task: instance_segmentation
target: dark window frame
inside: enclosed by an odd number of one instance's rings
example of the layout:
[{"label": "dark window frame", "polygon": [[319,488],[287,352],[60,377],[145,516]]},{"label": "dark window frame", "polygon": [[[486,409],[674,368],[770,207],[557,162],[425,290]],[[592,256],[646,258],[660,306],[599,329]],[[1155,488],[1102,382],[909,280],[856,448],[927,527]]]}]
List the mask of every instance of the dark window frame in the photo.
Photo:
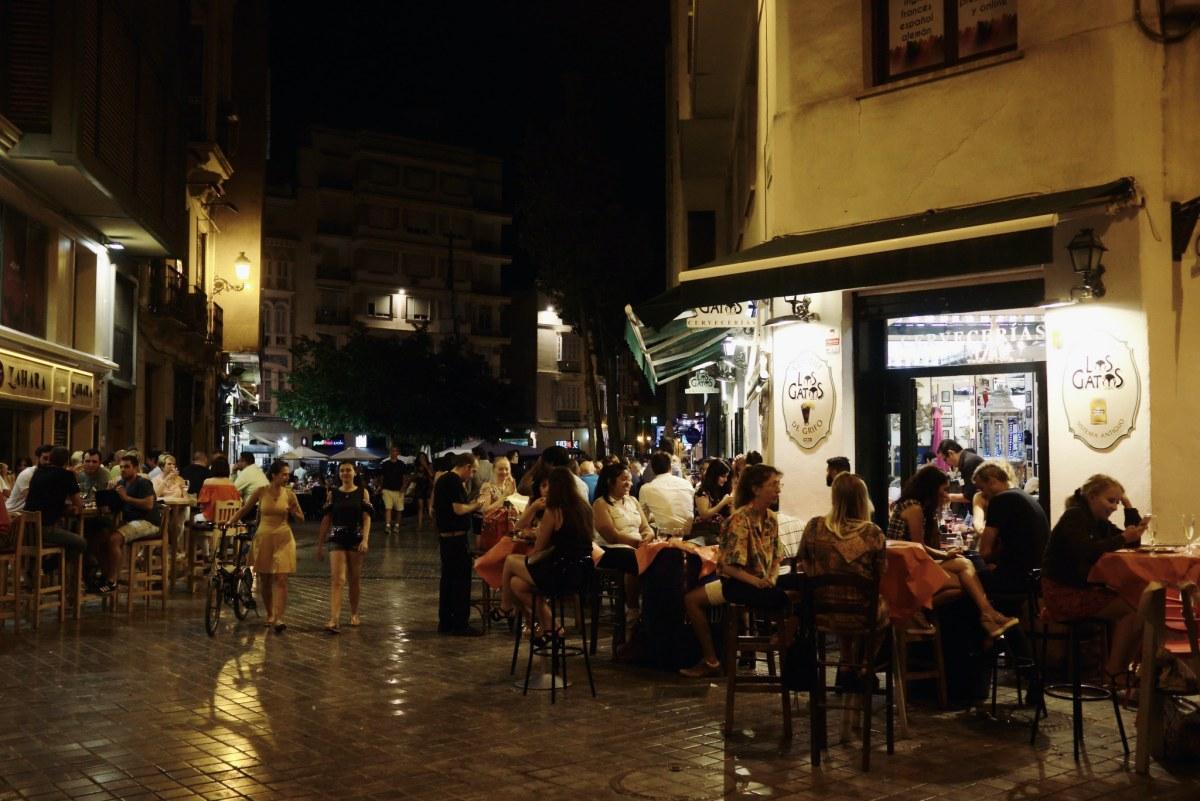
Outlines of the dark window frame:
[{"label": "dark window frame", "polygon": [[899,0],[870,0],[871,68],[872,86],[881,86],[956,67],[1017,50],[1020,44],[1020,4],[1018,3],[1018,22],[1017,43],[964,57],[958,55],[958,0],[932,0],[942,4],[944,24],[943,35],[946,57],[944,62],[890,77],[888,70],[890,44],[888,40],[890,4]]}]

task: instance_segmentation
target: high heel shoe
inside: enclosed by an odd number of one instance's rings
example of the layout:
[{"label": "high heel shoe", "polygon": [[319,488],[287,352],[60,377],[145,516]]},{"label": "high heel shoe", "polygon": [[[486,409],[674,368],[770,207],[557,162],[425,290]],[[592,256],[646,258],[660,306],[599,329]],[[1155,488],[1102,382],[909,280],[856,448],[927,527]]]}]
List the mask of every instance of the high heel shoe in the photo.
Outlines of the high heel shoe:
[{"label": "high heel shoe", "polygon": [[1020,624],[1019,618],[1005,616],[1000,614],[981,616],[981,625],[987,633],[989,637],[994,638],[998,637],[1008,630]]},{"label": "high heel shoe", "polygon": [[494,607],[489,612],[489,619],[494,622],[512,621],[515,617],[515,610],[511,609],[507,610],[503,610],[498,607]]}]

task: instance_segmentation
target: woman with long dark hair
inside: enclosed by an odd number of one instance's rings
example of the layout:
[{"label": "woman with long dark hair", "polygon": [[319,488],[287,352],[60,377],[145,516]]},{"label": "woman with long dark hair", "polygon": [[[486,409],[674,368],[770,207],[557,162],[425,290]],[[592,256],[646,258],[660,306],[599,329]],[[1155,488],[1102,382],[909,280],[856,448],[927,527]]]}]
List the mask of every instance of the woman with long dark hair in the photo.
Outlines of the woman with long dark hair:
[{"label": "woman with long dark hair", "polygon": [[[1141,621],[1134,608],[1106,587],[1088,584],[1087,577],[1091,568],[1103,554],[1138,542],[1145,530],[1150,518],[1142,519],[1118,480],[1103,474],[1092,475],[1067,501],[1066,510],[1052,529],[1044,557],[1041,584],[1046,611],[1056,621],[1090,617],[1103,618],[1114,622],[1112,643],[1104,668],[1111,677],[1127,672],[1140,640]],[[1124,529],[1119,528],[1108,520],[1119,507],[1124,507]]]},{"label": "woman with long dark hair", "polygon": [[252,548],[251,559],[267,614],[266,625],[274,628],[276,633],[283,633],[286,629],[283,617],[288,601],[288,575],[296,571],[296,553],[294,536],[289,524],[289,515],[303,522],[304,516],[296,496],[289,486],[290,468],[284,460],[275,460],[268,469],[269,484],[255,490],[230,523],[235,523],[246,517],[258,505],[259,521]]},{"label": "woman with long dark hair", "polygon": [[974,601],[980,612],[980,623],[989,636],[994,637],[1019,624],[1019,619],[1006,616],[996,610],[989,601],[971,562],[963,556],[957,548],[942,549],[938,520],[940,511],[949,501],[949,476],[934,465],[927,465],[916,472],[905,484],[890,517],[887,533],[889,539],[906,540],[922,544],[930,557],[939,563],[948,576],[942,591],[959,587]]},{"label": "woman with long dark hair", "polygon": [[414,467],[409,479],[413,487],[412,494],[417,503],[418,530],[423,530],[427,518],[432,525],[432,508],[431,499],[434,483],[434,472],[429,456],[424,452],[419,452],[415,460]]},{"label": "woman with long dark hair", "polygon": [[[546,482],[545,509],[538,526],[534,546],[527,556],[510,555],[506,563],[507,582],[503,588],[501,615],[511,614],[515,604],[519,604],[534,619],[532,592],[534,587],[543,593],[556,594],[566,589],[575,576],[575,567],[590,554],[593,527],[591,510],[579,494],[571,471],[563,466],[550,470]],[[549,608],[542,603],[536,611],[536,618],[545,633],[550,623]]]},{"label": "woman with long dark hair", "polygon": [[729,518],[733,508],[733,497],[730,480],[731,471],[728,465],[721,459],[712,459],[707,466],[700,485],[695,494],[695,522],[693,528],[695,534],[697,527],[719,529],[719,525]]},{"label": "woman with long dark hair", "polygon": [[343,586],[348,583],[351,611],[350,626],[355,627],[361,624],[358,612],[361,590],[362,561],[368,549],[372,510],[369,492],[356,483],[357,469],[353,461],[344,461],[339,466],[340,486],[332,490],[326,503],[316,546],[316,559],[322,561],[327,546],[330,554],[331,581],[330,588],[330,617],[324,628],[331,634],[339,634],[339,628]]}]

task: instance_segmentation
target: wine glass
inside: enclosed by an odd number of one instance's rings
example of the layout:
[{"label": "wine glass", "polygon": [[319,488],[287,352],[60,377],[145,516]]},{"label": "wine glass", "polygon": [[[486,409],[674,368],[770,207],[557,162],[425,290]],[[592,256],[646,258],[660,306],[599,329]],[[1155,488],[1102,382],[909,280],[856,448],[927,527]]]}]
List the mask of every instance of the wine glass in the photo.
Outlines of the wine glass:
[{"label": "wine glass", "polygon": [[1185,513],[1182,516],[1182,524],[1184,537],[1187,549],[1191,550],[1195,536],[1195,515]]}]

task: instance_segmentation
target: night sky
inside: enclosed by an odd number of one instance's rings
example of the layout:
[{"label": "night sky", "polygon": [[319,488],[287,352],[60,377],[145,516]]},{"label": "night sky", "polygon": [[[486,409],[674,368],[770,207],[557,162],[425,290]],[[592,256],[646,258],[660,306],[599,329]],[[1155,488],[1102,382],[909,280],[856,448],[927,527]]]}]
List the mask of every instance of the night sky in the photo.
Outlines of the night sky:
[{"label": "night sky", "polygon": [[665,3],[630,0],[599,4],[570,0],[518,0],[419,2],[344,0],[340,3],[274,2],[272,6],[272,176],[290,174],[296,143],[305,125],[316,123],[342,128],[367,128],[472,146],[506,159],[506,199],[514,209],[521,190],[516,164],[528,131],[560,115],[569,104],[587,107],[599,124],[595,139],[608,157],[619,161],[630,206],[653,227],[660,252],[664,210],[664,60],[667,37]]}]

